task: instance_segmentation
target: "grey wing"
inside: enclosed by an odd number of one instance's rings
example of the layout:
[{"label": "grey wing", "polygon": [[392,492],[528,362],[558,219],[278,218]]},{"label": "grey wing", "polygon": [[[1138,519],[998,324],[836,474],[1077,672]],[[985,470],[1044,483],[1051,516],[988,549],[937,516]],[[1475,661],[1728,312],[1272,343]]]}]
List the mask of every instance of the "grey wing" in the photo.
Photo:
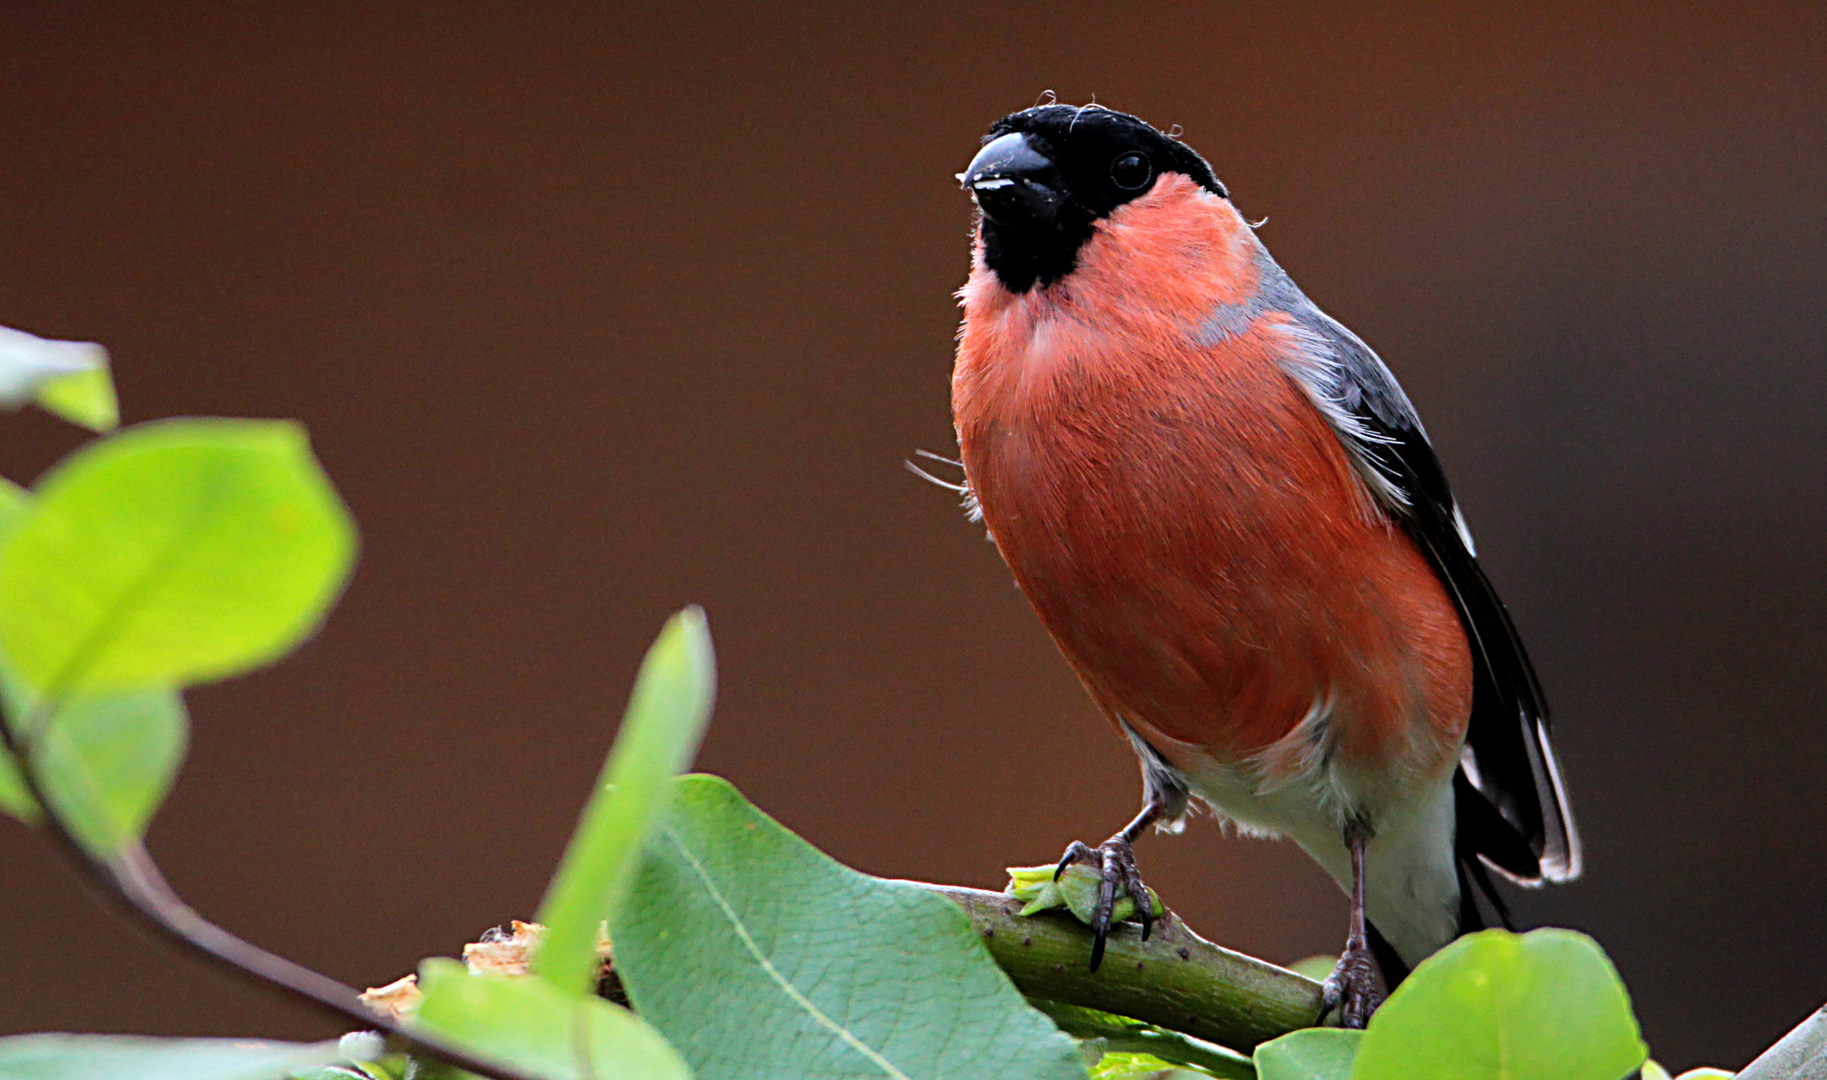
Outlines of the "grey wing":
[{"label": "grey wing", "polygon": [[1570,880],[1581,874],[1581,847],[1551,743],[1547,701],[1509,613],[1478,562],[1472,540],[1416,411],[1388,368],[1366,344],[1285,283],[1283,308],[1294,318],[1302,358],[1289,367],[1327,417],[1375,497],[1420,545],[1451,595],[1471,646],[1474,670],[1473,706],[1461,767],[1458,846],[1462,857],[1474,857],[1525,885]]}]

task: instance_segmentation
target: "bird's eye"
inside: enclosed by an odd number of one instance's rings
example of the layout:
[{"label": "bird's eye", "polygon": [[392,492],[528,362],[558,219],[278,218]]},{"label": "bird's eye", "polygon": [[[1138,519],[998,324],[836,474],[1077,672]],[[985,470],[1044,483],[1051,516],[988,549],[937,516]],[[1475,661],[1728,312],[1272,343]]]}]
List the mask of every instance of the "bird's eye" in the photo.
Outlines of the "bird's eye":
[{"label": "bird's eye", "polygon": [[1137,191],[1145,187],[1153,177],[1152,167],[1147,157],[1140,153],[1130,152],[1117,157],[1111,167],[1111,178],[1118,188],[1128,191]]}]

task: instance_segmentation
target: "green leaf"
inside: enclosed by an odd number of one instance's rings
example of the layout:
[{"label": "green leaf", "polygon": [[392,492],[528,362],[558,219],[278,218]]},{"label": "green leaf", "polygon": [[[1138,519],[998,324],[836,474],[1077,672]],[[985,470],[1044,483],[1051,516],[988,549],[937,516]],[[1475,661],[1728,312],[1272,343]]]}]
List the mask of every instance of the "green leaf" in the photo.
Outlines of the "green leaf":
[{"label": "green leaf", "polygon": [[37,498],[0,555],[0,646],[32,687],[53,698],[80,691],[109,692],[201,681],[239,673],[278,657],[313,631],[340,590],[354,556],[354,532],[346,511],[312,456],[302,427],[286,422],[237,420],[172,420],[140,425],[84,447],[55,469],[38,488]]},{"label": "green leaf", "polygon": [[420,965],[420,984],[425,996],[412,1026],[434,1032],[477,1055],[539,1080],[689,1080],[691,1074],[675,1050],[635,1014],[603,1000],[566,994],[539,977],[470,974],[460,961],[433,958]]},{"label": "green leaf", "polygon": [[342,1060],[338,1065],[308,1068],[294,1074],[295,1080],[406,1080],[408,1071],[413,1069],[413,1061],[405,1054],[388,1052],[386,1038],[378,1031],[359,1031],[346,1034],[339,1040],[338,1047]]},{"label": "green leaf", "polygon": [[[188,723],[181,699],[175,692],[159,689],[121,696],[67,700],[36,733],[40,778],[79,840],[91,851],[101,855],[118,849],[124,840],[139,838],[165,796],[184,756]],[[32,824],[41,814],[10,753],[0,747],[0,810]],[[7,722],[22,730],[32,696],[0,656],[0,705]],[[0,479],[0,545],[29,508],[29,495],[9,481]]]},{"label": "green leaf", "polygon": [[1148,1054],[1119,1052],[1107,1052],[1098,1057],[1097,1061],[1090,1065],[1088,1071],[1090,1080],[1138,1080],[1175,1067],[1171,1063]]},{"label": "green leaf", "polygon": [[1183,1068],[1148,1054],[1116,1052],[1104,1054],[1089,1070],[1090,1080],[1207,1080],[1211,1074],[1190,1068]]},{"label": "green leaf", "polygon": [[39,388],[37,400],[44,409],[70,422],[98,433],[112,431],[119,424],[119,407],[115,389],[110,373],[106,351],[102,349],[99,364],[85,370],[49,379]]},{"label": "green leaf", "polygon": [[714,695],[715,671],[711,640],[703,611],[691,606],[670,619],[643,661],[623,723],[597,784],[536,919],[548,928],[536,961],[536,970],[562,989],[581,995],[593,993],[598,979],[598,929],[611,919],[624,897],[652,821],[662,811],[674,777],[690,765],[709,719]]},{"label": "green leaf", "polygon": [[[437,1073],[421,1067],[411,1073],[415,1063],[407,1055],[392,1055],[384,1062],[351,1062],[334,1066],[315,1067],[293,1074],[292,1080],[426,1080]],[[449,1069],[448,1075],[455,1077],[470,1077],[474,1075]]]},{"label": "green leaf", "polygon": [[118,411],[108,369],[108,350],[96,343],[45,339],[20,331],[0,326],[0,407],[15,408],[36,400],[47,409],[71,421],[98,431],[110,429],[118,422]]},{"label": "green leaf", "polygon": [[[165,797],[185,754],[189,722],[180,696],[172,690],[156,689],[106,697],[86,696],[65,701],[34,733],[33,747],[40,782],[79,841],[90,851],[102,855],[118,850],[125,842],[139,839]],[[0,807],[29,822],[36,822],[39,812],[9,755],[0,755]],[[31,696],[0,657],[0,702],[4,705],[5,721],[20,731]]]},{"label": "green leaf", "polygon": [[1497,929],[1468,935],[1421,963],[1375,1014],[1360,1044],[1351,1080],[1616,1080],[1636,1070],[1648,1058],[1623,984],[1600,948],[1588,937],[1568,930],[1542,929],[1521,936]]},{"label": "green leaf", "polygon": [[920,1078],[966,1076],[1084,1080],[1086,1069],[1074,1043],[1028,1006],[990,957],[956,905],[911,883],[879,880],[841,866],[751,806],[724,780],[702,776],[679,779],[669,817],[652,838],[634,888],[613,926],[616,964],[637,1011],[677,1046],[700,1080],[824,1080],[842,1077]]},{"label": "green leaf", "polygon": [[[20,774],[16,763],[8,750],[0,744],[0,810],[27,823],[34,823],[38,820],[39,810]],[[0,477],[0,546],[4,544],[16,523],[24,517],[28,509],[29,496],[22,488],[8,480]]]},{"label": "green leaf", "polygon": [[[90,851],[104,856],[141,837],[165,797],[185,754],[189,721],[181,699],[173,690],[154,690],[102,698],[81,698],[65,702],[34,742],[40,784],[78,840]],[[8,680],[8,715],[16,718],[17,699]]]},{"label": "green leaf", "polygon": [[0,543],[9,534],[13,526],[24,517],[29,508],[29,494],[18,485],[4,478],[0,478]]},{"label": "green leaf", "polygon": [[340,1060],[337,1041],[310,1044],[211,1038],[181,1039],[102,1035],[35,1034],[0,1038],[0,1076],[10,1080],[280,1080],[301,1069]]},{"label": "green leaf", "polygon": [[1352,1076],[1352,1065],[1362,1035],[1362,1031],[1325,1028],[1311,1028],[1293,1032],[1257,1046],[1253,1056],[1259,1080],[1345,1080]]},{"label": "green leaf", "polygon": [[39,809],[26,787],[13,757],[4,748],[0,748],[0,811],[29,824],[35,824],[39,819]]}]

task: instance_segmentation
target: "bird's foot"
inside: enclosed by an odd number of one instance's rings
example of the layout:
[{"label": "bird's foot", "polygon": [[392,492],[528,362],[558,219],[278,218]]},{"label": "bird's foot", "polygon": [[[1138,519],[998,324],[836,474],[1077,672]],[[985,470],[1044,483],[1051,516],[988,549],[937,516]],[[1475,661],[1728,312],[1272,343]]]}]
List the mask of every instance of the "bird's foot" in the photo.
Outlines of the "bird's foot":
[{"label": "bird's foot", "polygon": [[1089,970],[1095,972],[1101,964],[1108,935],[1112,927],[1119,891],[1125,892],[1132,902],[1142,925],[1142,939],[1147,940],[1156,917],[1164,912],[1158,910],[1151,893],[1140,877],[1131,844],[1118,835],[1093,848],[1077,840],[1068,848],[1056,866],[1053,876],[1056,881],[1071,865],[1083,863],[1097,870],[1100,880],[1097,897],[1088,923],[1095,934]]},{"label": "bird's foot", "polygon": [[1373,954],[1366,943],[1354,947],[1348,946],[1332,972],[1322,983],[1322,1008],[1317,1022],[1322,1024],[1336,1009],[1341,1027],[1363,1029],[1383,998]]}]

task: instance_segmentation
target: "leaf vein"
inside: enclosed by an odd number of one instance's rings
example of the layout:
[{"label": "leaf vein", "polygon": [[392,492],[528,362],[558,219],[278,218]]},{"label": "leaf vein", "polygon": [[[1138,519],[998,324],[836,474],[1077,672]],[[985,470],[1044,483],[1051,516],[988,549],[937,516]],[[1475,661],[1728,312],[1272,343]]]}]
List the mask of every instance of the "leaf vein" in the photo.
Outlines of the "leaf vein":
[{"label": "leaf vein", "polygon": [[708,894],[720,909],[745,948],[774,983],[812,1018],[889,1076],[901,1080],[911,1080],[890,1061],[820,1009],[788,980],[761,950],[740,918],[698,858],[693,854],[672,828],[666,828],[666,833],[699,878]]}]

